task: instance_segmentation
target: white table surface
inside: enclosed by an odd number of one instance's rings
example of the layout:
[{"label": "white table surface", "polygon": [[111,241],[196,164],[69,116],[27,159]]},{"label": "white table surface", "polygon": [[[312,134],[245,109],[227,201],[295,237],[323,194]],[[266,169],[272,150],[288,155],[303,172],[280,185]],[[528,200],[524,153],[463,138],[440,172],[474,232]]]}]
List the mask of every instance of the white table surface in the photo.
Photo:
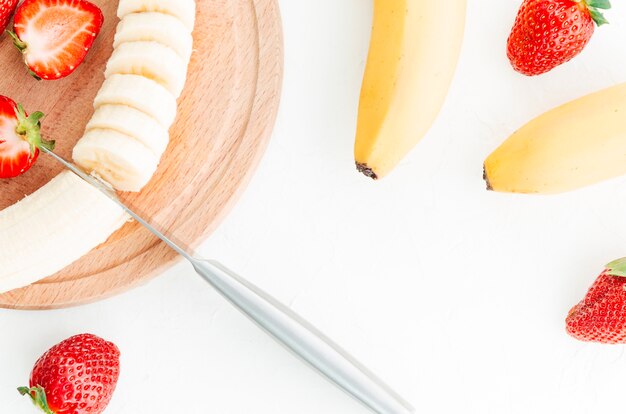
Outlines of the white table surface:
[{"label": "white table surface", "polygon": [[[608,17],[614,24],[599,31],[581,57],[541,78],[527,78],[512,72],[505,55],[505,44],[519,1],[471,0],[464,49],[454,84],[441,116],[425,140],[389,178],[374,184],[354,172],[352,151],[359,87],[367,50],[372,7],[367,0],[281,0],[285,34],[286,68],[282,106],[270,148],[242,200],[200,252],[223,261],[278,297],[330,335],[410,400],[420,413],[596,413],[623,409],[626,378],[624,346],[602,346],[574,341],[564,333],[564,318],[608,261],[626,254],[626,178],[573,193],[546,198],[488,194],[481,179],[483,159],[517,127],[551,107],[592,91],[626,80],[626,54],[622,53],[626,30],[626,4],[617,0]],[[117,342],[123,353],[121,380],[107,414],[172,413],[233,413],[366,414],[365,410],[263,335],[181,263],[148,285],[109,300],[79,308],[41,313],[0,311],[0,411],[15,414],[35,412],[26,399],[19,397],[14,387],[26,384],[32,364],[47,347],[73,334],[88,331]]]}]

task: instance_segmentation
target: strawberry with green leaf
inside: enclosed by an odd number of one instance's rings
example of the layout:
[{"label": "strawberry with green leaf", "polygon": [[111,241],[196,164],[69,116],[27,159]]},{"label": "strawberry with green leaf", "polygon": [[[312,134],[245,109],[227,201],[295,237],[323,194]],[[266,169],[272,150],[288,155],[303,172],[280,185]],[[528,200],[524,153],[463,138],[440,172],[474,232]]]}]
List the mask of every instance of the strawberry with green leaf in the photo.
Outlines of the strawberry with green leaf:
[{"label": "strawberry with green leaf", "polygon": [[609,0],[525,0],[520,8],[507,44],[507,55],[514,69],[523,74],[530,76],[542,74],[570,60],[579,54],[589,42],[594,32],[596,25],[600,26],[608,22],[604,16],[602,10],[610,9],[611,5]]},{"label": "strawberry with green leaf", "polygon": [[29,115],[24,111],[23,107],[7,97],[0,96],[0,178],[13,178],[22,174],[31,168],[37,159],[41,148],[53,150],[55,145],[54,141],[47,141],[43,139],[40,132],[41,126],[41,120],[45,115],[40,112],[35,112]]},{"label": "strawberry with green leaf", "polygon": [[584,299],[570,310],[566,320],[566,329],[569,334],[578,340],[614,344],[626,344],[626,257],[610,263],[606,267],[605,271],[601,273],[589,290]]},{"label": "strawberry with green leaf", "polygon": [[91,334],[82,334],[70,338],[56,345],[46,352],[36,363],[31,374],[29,387],[18,387],[20,394],[29,396],[37,407],[47,414],[99,414],[103,412],[109,403],[117,384],[120,370],[120,353],[118,348],[112,343]]}]

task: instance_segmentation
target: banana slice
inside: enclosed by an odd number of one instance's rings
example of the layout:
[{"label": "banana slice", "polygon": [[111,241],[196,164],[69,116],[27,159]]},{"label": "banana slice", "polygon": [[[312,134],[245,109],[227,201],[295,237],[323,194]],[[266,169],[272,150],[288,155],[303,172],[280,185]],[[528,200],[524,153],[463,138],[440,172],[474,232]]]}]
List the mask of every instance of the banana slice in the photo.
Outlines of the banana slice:
[{"label": "banana slice", "polygon": [[145,146],[129,136],[110,129],[92,129],[86,133],[73,149],[73,160],[88,172],[95,173],[112,185],[116,190],[139,192],[149,181],[156,170],[160,159]]},{"label": "banana slice", "polygon": [[104,82],[103,85],[94,100],[94,108],[97,109],[101,106],[110,104],[115,105],[124,105],[132,107],[143,112],[152,117],[166,129],[169,129],[175,119],[177,107],[175,98],[168,90],[154,81],[138,75],[126,75],[117,74],[109,76]]},{"label": "banana slice", "polygon": [[150,149],[157,157],[161,157],[165,150],[168,144],[169,138],[168,132],[155,120],[146,114],[134,108],[123,105],[103,105],[96,110],[86,127],[86,131],[97,129],[110,129],[132,137],[136,140]]},{"label": "banana slice", "polygon": [[62,173],[30,196],[0,212],[0,289],[1,293],[25,286],[59,271],[75,261],[106,240],[109,236],[126,222],[128,218],[120,208],[97,190],[69,171]]},{"label": "banana slice", "polygon": [[117,14],[120,19],[131,13],[152,12],[158,12],[174,16],[180,20],[189,30],[193,30],[195,19],[195,15],[196,9],[195,0],[120,0]]},{"label": "banana slice", "polygon": [[108,61],[105,72],[105,78],[115,74],[133,74],[142,76],[155,81],[166,88],[177,98],[181,94],[186,80],[187,70],[187,65],[174,50],[157,42],[151,41],[141,41],[137,42],[122,43],[116,48]]},{"label": "banana slice", "polygon": [[170,15],[156,12],[146,12],[144,13],[134,13],[126,15],[120,22],[117,27],[113,46],[116,48],[123,43],[142,41],[155,41],[171,48],[182,58],[184,62],[189,62],[192,53],[193,45],[193,38],[190,30],[178,19]]}]

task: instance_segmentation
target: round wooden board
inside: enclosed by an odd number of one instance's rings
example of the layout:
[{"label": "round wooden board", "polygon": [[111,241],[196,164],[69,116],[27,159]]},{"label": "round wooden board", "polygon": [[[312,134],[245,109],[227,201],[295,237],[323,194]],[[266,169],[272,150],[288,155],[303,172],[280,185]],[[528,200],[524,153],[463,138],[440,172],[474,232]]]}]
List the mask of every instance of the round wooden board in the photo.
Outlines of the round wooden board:
[{"label": "round wooden board", "polygon": [[[265,149],[275,120],[280,96],[283,57],[280,15],[276,0],[197,0],[197,19],[194,34],[194,51],[185,90],[179,101],[177,121],[170,131],[171,142],[157,174],[140,194],[120,194],[123,200],[183,244],[191,248],[204,240],[226,214],[251,176]],[[62,271],[31,286],[0,295],[0,307],[18,309],[51,309],[87,303],[119,293],[145,282],[172,264],[178,257],[137,223],[131,222],[114,234],[107,242]],[[106,20],[102,32],[83,65],[67,79],[50,82],[38,82],[28,75],[19,55],[6,35],[0,38],[0,65],[3,69],[0,79],[0,94],[12,97],[30,111],[41,110],[48,115],[44,122],[44,136],[57,140],[57,152],[68,159],[93,111],[92,101],[103,81],[103,70],[112,51],[112,43],[117,20],[115,14],[118,3],[108,0],[91,0],[102,8]],[[0,211],[36,190],[60,172],[62,168],[43,155],[31,170],[17,179],[0,180]]]}]

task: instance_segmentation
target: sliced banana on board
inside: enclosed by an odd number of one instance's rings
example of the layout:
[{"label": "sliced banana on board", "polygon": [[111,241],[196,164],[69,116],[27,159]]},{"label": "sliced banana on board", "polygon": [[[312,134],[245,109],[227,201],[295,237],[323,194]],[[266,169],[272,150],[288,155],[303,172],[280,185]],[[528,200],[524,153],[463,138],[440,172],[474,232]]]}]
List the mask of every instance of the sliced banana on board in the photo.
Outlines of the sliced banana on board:
[{"label": "sliced banana on board", "polygon": [[171,15],[179,19],[189,30],[193,30],[195,19],[196,5],[194,0],[120,0],[118,8],[118,16],[120,19],[131,13],[152,12],[157,12]]},{"label": "sliced banana on board", "polygon": [[133,74],[142,76],[155,81],[167,89],[178,99],[182,91],[187,77],[187,65],[174,50],[157,42],[151,41],[121,43],[113,52],[106,66],[105,77],[117,74]]},{"label": "sliced banana on board", "polygon": [[113,203],[103,194],[69,171],[65,171],[34,193],[0,212],[0,293],[2,293],[31,284],[44,277],[54,274],[75,261],[103,242],[126,222],[128,218],[119,206]]},{"label": "sliced banana on board", "polygon": [[89,173],[95,173],[113,186],[116,190],[138,192],[149,182],[156,170],[160,159],[153,152],[130,136],[110,129],[92,129],[86,133],[76,145],[73,151],[73,158],[76,163]]},{"label": "sliced banana on board", "polygon": [[[168,131],[176,116],[176,97],[185,81],[186,67],[192,52],[193,40],[191,33],[194,27],[196,6],[194,0],[119,0],[118,15],[121,19],[115,39],[116,58],[109,65],[108,76],[94,100],[95,112],[84,136],[74,148],[74,161],[90,172],[96,173],[121,191],[139,191],[151,178],[167,145]],[[69,171],[65,171],[34,193],[0,212],[0,293],[23,287],[60,271],[102,243],[128,220],[128,216],[118,206],[97,190]],[[132,43],[158,43],[161,47],[151,44],[144,50],[138,50]],[[134,74],[119,74],[115,72],[136,72],[159,80],[164,86],[146,77]],[[129,49],[142,57],[130,56]],[[166,68],[154,66],[155,60]],[[173,73],[172,67],[177,67],[177,74]]]},{"label": "sliced banana on board", "polygon": [[123,17],[117,27],[113,46],[116,48],[122,44],[127,42],[148,41],[154,41],[172,48],[186,63],[190,60],[193,48],[193,39],[191,31],[177,18],[171,15],[155,12],[147,12],[143,13],[135,13],[129,14]]},{"label": "sliced banana on board", "polygon": [[161,157],[168,145],[169,137],[167,130],[163,127],[154,119],[150,116],[134,108],[124,105],[103,105],[96,110],[86,127],[86,131],[88,132],[94,129],[111,129],[129,136],[133,138],[151,150],[157,157]]},{"label": "sliced banana on board", "polygon": [[168,90],[156,82],[142,76],[136,75],[128,75],[116,74],[108,77],[104,82],[102,87],[94,99],[94,108],[97,109],[101,106],[111,104],[116,105],[124,105],[132,107],[141,111],[151,116],[165,128],[168,129],[172,124],[176,116],[177,107],[175,98]]}]

